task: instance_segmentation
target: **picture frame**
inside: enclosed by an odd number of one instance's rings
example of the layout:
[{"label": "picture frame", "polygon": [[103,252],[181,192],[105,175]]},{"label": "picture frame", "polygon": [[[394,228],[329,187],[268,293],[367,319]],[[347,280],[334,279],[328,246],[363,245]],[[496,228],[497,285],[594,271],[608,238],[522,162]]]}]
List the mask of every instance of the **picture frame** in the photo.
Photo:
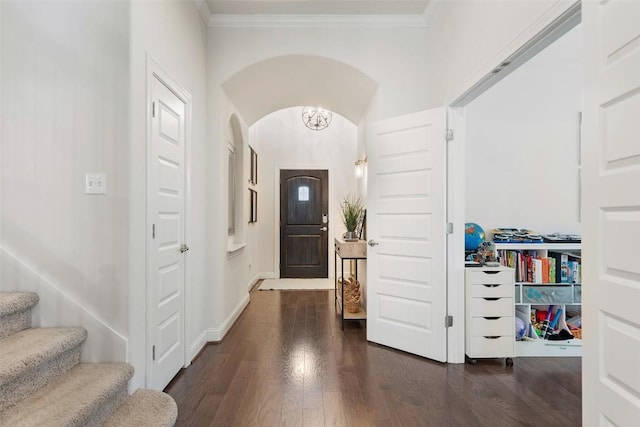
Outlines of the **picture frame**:
[{"label": "picture frame", "polygon": [[358,227],[358,236],[359,240],[366,240],[367,238],[367,230],[366,226],[367,216],[367,211],[365,208],[361,217],[359,226]]},{"label": "picture frame", "polygon": [[253,190],[254,189],[249,188],[250,199],[250,203],[249,204],[250,208],[249,223],[256,223],[257,221],[257,210],[258,206],[257,191]]},{"label": "picture frame", "polygon": [[258,182],[258,157],[256,151],[250,146],[249,145],[250,153],[250,175],[249,182],[255,186]]}]

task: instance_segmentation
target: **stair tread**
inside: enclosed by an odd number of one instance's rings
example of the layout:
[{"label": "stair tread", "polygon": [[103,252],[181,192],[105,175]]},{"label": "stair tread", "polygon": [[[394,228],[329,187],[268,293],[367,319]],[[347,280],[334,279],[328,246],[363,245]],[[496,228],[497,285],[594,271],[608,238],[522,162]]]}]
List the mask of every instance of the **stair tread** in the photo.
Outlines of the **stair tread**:
[{"label": "stair tread", "polygon": [[0,317],[6,316],[32,308],[38,303],[39,299],[38,295],[33,292],[0,292]]},{"label": "stair tread", "polygon": [[50,427],[65,426],[77,426],[84,425],[98,409],[102,404],[110,399],[127,384],[133,374],[133,368],[127,363],[90,363],[77,365],[61,377],[15,405],[0,413],[0,425],[10,425],[15,427],[26,426],[46,425]]},{"label": "stair tread", "polygon": [[0,339],[0,385],[6,384],[31,369],[47,361],[52,359],[70,349],[77,347],[83,343],[87,336],[86,330],[82,328],[35,328],[21,331]]},{"label": "stair tread", "polygon": [[153,390],[145,389],[139,389],[122,404],[106,422],[104,427],[170,427],[174,425],[178,415],[177,406],[172,397],[165,393]]}]

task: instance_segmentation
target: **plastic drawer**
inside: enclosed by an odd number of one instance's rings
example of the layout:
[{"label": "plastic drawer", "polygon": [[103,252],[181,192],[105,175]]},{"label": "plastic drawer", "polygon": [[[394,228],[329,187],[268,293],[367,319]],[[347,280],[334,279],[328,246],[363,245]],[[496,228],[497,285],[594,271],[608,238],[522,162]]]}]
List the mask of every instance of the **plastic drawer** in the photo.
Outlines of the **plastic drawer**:
[{"label": "plastic drawer", "polygon": [[473,284],[471,287],[471,297],[511,297],[513,284]]},{"label": "plastic drawer", "polygon": [[515,330],[515,321],[514,317],[497,317],[493,318],[477,317],[471,318],[471,335],[475,337],[480,336],[504,336],[513,335]]},{"label": "plastic drawer", "polygon": [[473,317],[496,317],[509,316],[513,317],[514,313],[514,300],[511,296],[507,298],[472,298],[470,302],[470,315]]},{"label": "plastic drawer", "polygon": [[498,284],[508,284],[514,282],[514,275],[513,270],[492,271],[478,270],[476,271],[466,272],[467,276],[468,284],[473,285]]},{"label": "plastic drawer", "polygon": [[514,335],[509,336],[490,336],[472,337],[470,340],[470,347],[467,351],[467,355],[471,357],[485,358],[502,357],[510,357],[514,356],[515,348],[515,344]]}]

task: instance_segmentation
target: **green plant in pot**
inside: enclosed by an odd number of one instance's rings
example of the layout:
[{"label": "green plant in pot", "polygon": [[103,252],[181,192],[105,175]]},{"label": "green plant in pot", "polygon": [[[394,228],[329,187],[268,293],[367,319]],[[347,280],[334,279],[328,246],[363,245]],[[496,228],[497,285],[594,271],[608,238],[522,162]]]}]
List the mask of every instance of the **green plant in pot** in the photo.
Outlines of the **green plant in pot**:
[{"label": "green plant in pot", "polygon": [[341,214],[343,223],[347,231],[344,236],[345,240],[358,240],[358,238],[356,230],[361,221],[363,215],[365,204],[364,206],[364,201],[360,196],[349,193],[341,201]]}]

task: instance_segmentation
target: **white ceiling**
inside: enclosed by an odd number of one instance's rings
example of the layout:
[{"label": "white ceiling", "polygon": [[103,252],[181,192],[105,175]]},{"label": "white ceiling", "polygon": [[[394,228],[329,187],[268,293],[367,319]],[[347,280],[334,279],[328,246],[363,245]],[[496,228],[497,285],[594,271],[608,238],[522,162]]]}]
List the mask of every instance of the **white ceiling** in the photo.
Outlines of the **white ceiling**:
[{"label": "white ceiling", "polygon": [[334,111],[356,124],[360,123],[378,88],[377,83],[368,76],[348,64],[327,58],[305,55],[291,55],[272,58],[254,64],[240,71],[221,85],[246,122],[250,126],[265,115],[284,108],[303,105],[315,105]]},{"label": "white ceiling", "polygon": [[213,15],[418,15],[424,12],[430,0],[285,0],[281,1],[259,0],[206,0],[206,4]]}]

